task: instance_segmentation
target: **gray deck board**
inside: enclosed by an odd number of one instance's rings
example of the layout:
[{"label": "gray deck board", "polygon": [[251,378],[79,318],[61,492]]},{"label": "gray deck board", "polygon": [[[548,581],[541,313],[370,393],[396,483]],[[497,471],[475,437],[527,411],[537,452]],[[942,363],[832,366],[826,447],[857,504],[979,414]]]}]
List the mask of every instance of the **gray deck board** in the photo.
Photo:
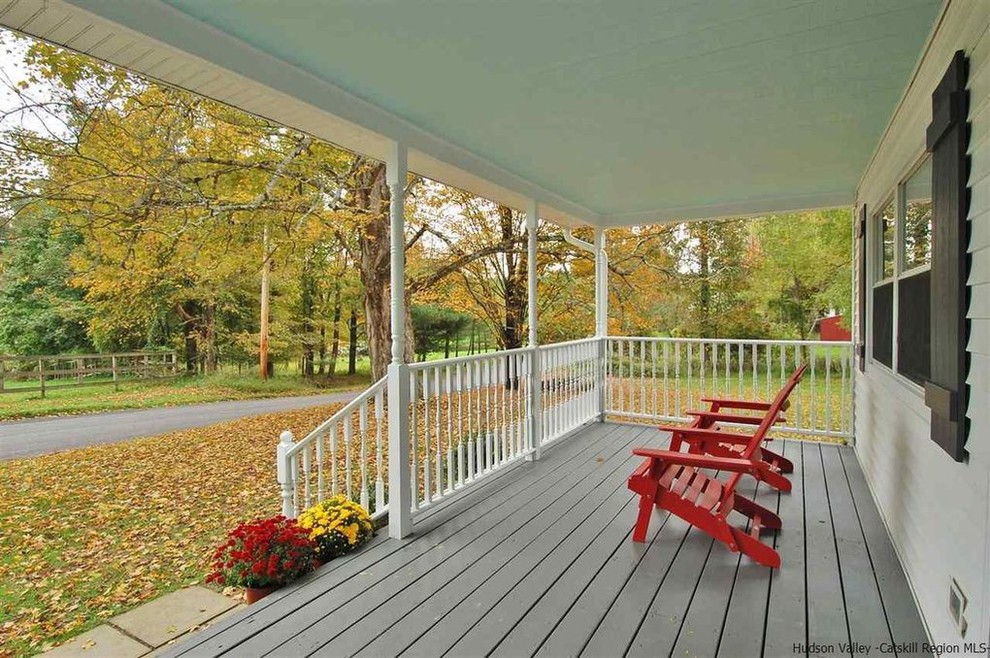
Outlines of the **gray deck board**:
[{"label": "gray deck board", "polygon": [[[781,556],[781,567],[773,574],[770,584],[764,632],[763,655],[768,657],[794,655],[793,644],[807,642],[806,574],[805,553],[805,526],[804,509],[806,502],[806,494],[804,490],[803,443],[787,443],[785,454],[794,465],[794,471],[790,476],[792,491],[779,497],[779,515],[783,522],[783,529],[776,534],[774,546]],[[729,650],[725,655],[733,655]]]},{"label": "gray deck board", "polygon": [[[882,599],[889,628],[895,642],[901,645],[921,644],[927,641],[922,622],[908,583],[904,577],[901,567],[880,515],[875,505],[864,475],[852,450],[838,451],[851,492],[858,518],[862,527],[875,577]],[[898,656],[908,655],[899,651]]]},{"label": "gray deck board", "polygon": [[[753,564],[737,569],[731,590],[730,600],[719,636],[717,652],[708,655],[729,656],[761,656],[763,649],[764,633],[771,580],[774,574],[773,570],[756,568]],[[762,485],[757,487],[756,502],[779,514],[780,510],[781,493],[770,487]],[[781,442],[772,446],[787,458],[800,453],[800,444]],[[779,532],[773,541],[782,537]]]},{"label": "gray deck board", "polygon": [[857,574],[872,574],[873,570],[864,537],[838,451],[830,447],[822,450],[835,538],[840,568],[843,576],[842,583],[850,636],[853,643],[877,648],[884,643],[892,643],[892,636],[889,629],[880,592],[875,577],[857,577]]},{"label": "gray deck board", "polygon": [[632,543],[630,531],[638,506],[624,484],[636,461],[629,450],[638,445],[663,446],[667,438],[650,427],[609,424],[590,425],[545,451],[541,461],[522,463],[428,509],[417,517],[414,536],[399,542],[381,536],[358,553],[339,560],[172,650],[172,655],[195,656],[327,655],[403,656],[791,656],[794,643],[852,641],[867,643],[924,639],[924,630],[897,560],[851,448],[786,441],[775,443],[796,465],[792,493],[783,494],[745,479],[739,491],[782,515],[785,530],[763,536],[780,550],[783,568],[775,572],[759,566],[665,512],[656,512],[645,544]]},{"label": "gray deck board", "polygon": [[[834,646],[838,652],[838,645],[850,642],[848,622],[838,555],[836,549],[835,532],[825,476],[821,447],[816,444],[808,444],[803,447],[806,531],[806,577],[809,645]],[[840,655],[829,650],[809,655]]]}]

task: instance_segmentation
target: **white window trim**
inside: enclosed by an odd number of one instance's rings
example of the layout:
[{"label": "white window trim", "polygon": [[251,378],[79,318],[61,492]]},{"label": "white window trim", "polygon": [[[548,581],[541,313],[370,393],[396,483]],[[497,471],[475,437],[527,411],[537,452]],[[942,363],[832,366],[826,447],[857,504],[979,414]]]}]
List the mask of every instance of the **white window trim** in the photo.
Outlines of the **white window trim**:
[{"label": "white window trim", "polygon": [[[930,270],[932,265],[928,263],[904,270],[904,223],[906,215],[906,200],[905,187],[907,182],[923,165],[930,154],[922,152],[899,179],[892,193],[886,195],[878,206],[878,211],[871,215],[867,224],[867,257],[866,269],[871,280],[870,293],[882,286],[892,283],[892,287],[891,366],[874,359],[873,320],[874,316],[873,293],[868,300],[867,337],[868,362],[909,392],[923,399],[925,388],[898,371],[899,323],[899,282],[903,280]],[[881,217],[884,210],[892,202],[895,210],[894,232],[893,275],[882,278],[883,258],[883,238]]]}]

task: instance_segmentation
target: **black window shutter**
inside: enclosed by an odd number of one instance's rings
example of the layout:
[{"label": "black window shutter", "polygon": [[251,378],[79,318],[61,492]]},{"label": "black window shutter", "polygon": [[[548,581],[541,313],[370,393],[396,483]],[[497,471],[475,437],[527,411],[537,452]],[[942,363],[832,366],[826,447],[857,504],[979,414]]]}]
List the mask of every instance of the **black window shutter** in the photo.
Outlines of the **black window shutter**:
[{"label": "black window shutter", "polygon": [[859,259],[858,270],[858,309],[859,323],[856,350],[859,361],[859,368],[861,372],[865,372],[866,360],[867,288],[867,267],[866,263],[867,257],[867,207],[864,203],[861,209],[856,232]]},{"label": "black window shutter", "polygon": [[925,384],[925,401],[931,412],[931,438],[955,460],[964,461],[967,456],[965,448],[968,421],[966,417],[968,394],[966,380],[968,369],[967,341],[969,329],[966,317],[969,299],[967,286],[969,259],[967,255],[969,195],[967,184],[969,171],[967,152],[969,136],[968,116],[967,59],[962,51],[957,51],[948,69],[932,95],[932,121],[927,131],[927,145],[932,154],[933,238],[931,277],[931,366],[929,379]]}]

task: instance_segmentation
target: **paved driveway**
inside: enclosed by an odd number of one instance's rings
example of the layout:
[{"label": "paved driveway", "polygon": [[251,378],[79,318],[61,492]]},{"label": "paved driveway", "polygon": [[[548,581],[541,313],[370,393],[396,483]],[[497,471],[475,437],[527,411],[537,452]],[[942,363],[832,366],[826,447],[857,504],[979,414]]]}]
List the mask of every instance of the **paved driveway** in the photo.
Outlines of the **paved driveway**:
[{"label": "paved driveway", "polygon": [[299,409],[320,405],[347,402],[357,396],[360,390],[322,395],[221,402],[149,409],[130,410],[71,416],[0,422],[0,460],[26,457],[100,444],[119,442],[134,438],[157,435],[171,431],[205,426],[220,422],[267,413]]}]

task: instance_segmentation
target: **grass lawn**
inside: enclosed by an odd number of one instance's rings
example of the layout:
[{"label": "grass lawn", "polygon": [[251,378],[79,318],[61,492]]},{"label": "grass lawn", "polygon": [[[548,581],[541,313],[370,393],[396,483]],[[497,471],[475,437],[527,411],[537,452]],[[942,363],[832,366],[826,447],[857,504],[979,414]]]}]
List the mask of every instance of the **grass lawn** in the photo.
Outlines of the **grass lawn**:
[{"label": "grass lawn", "polygon": [[143,439],[21,460],[0,462],[0,578],[0,655],[27,656],[93,627],[112,616],[168,592],[202,580],[207,570],[210,553],[228,529],[243,520],[281,511],[273,458],[280,431],[288,428],[301,437],[341,406],[332,405],[305,410],[267,415]]},{"label": "grass lawn", "polygon": [[290,374],[278,375],[264,382],[250,374],[220,373],[215,375],[186,377],[169,380],[123,383],[116,392],[111,385],[59,389],[54,386],[48,389],[43,400],[39,392],[11,393],[0,395],[0,420],[42,416],[67,415],[125,409],[159,407],[227,400],[238,400],[301,395],[311,395],[338,390],[365,388],[369,383],[369,374],[360,370],[355,376],[339,375],[330,380],[315,382]]}]

